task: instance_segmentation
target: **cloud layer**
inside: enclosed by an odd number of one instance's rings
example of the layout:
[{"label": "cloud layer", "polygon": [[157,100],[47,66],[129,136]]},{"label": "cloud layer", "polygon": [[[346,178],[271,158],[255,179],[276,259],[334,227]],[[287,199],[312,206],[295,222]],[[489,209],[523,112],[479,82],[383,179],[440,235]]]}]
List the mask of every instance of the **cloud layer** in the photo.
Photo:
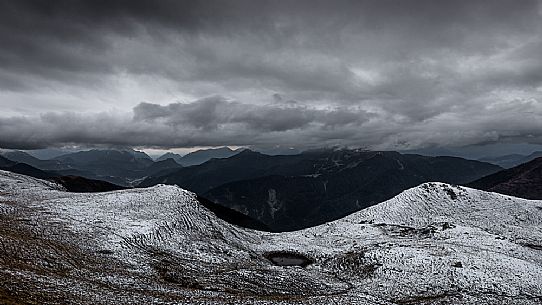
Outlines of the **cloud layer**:
[{"label": "cloud layer", "polygon": [[344,145],[377,149],[401,149],[441,144],[444,138],[447,145],[455,146],[503,141],[542,143],[542,120],[531,109],[540,109],[540,105],[532,101],[514,101],[485,108],[483,112],[467,114],[443,113],[427,120],[405,122],[404,117],[384,112],[369,112],[355,106],[315,108],[290,101],[263,105],[246,104],[215,96],[188,103],[172,103],[164,106],[151,103],[141,103],[134,107],[131,113],[111,112],[84,114],[69,112],[50,112],[35,116],[23,116],[0,119],[0,147],[30,149],[52,146],[77,145],[105,145],[168,148],[227,145],[265,147],[276,145],[285,147],[312,148],[324,146]]},{"label": "cloud layer", "polygon": [[541,143],[542,89],[542,6],[540,1],[372,1],[248,1],[4,1],[0,3],[0,101],[0,146],[15,148],[45,147],[66,144],[127,145],[142,147],[177,147],[235,145],[284,145],[302,147],[345,145],[390,149],[506,142]]}]

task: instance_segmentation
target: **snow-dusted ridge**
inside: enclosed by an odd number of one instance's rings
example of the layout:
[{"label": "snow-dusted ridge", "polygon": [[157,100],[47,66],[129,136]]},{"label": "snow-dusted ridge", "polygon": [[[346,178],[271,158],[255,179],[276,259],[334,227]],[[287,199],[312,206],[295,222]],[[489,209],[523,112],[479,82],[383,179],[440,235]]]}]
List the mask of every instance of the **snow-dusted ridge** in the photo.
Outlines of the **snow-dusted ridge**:
[{"label": "snow-dusted ridge", "polygon": [[[54,184],[0,170],[0,300],[16,301],[33,300],[42,303],[94,303],[258,304],[540,304],[542,300],[542,201],[532,201],[440,183],[427,183],[408,190],[387,201],[339,220],[304,230],[285,233],[265,233],[237,227],[223,221],[198,203],[194,194],[178,187],[161,185],[149,188],[90,194],[67,193]],[[264,255],[273,252],[292,252],[309,257],[314,263],[305,268],[274,266]]]}]

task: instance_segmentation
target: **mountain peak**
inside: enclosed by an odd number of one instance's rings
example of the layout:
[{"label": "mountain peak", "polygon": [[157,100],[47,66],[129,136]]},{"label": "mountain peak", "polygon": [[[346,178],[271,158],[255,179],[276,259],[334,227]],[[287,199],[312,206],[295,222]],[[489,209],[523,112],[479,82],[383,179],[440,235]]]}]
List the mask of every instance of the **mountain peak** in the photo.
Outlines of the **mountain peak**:
[{"label": "mountain peak", "polygon": [[249,149],[245,149],[241,151],[236,155],[238,156],[255,155],[265,155],[261,153],[260,152]]},{"label": "mountain peak", "polygon": [[198,165],[206,162],[214,158],[228,158],[235,155],[240,152],[237,150],[232,150],[228,147],[221,147],[217,148],[205,149],[192,152],[184,156],[175,159],[176,161],[184,166],[189,166]]},{"label": "mountain peak", "polygon": [[175,156],[179,155],[171,152],[166,152],[166,153],[161,156],[161,157],[170,156]]},{"label": "mountain peak", "polygon": [[156,166],[157,165],[175,167],[181,167],[183,166],[179,164],[172,158],[164,158],[166,159],[158,160],[152,165]]}]

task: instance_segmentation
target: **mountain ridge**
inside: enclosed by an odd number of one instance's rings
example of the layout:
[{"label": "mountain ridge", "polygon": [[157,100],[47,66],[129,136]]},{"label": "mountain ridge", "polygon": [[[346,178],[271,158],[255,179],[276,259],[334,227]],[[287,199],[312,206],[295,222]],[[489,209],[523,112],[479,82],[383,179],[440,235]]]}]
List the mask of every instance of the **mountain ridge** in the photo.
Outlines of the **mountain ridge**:
[{"label": "mountain ridge", "polygon": [[[336,221],[299,231],[284,233],[269,233],[240,228],[218,218],[197,202],[195,194],[174,186],[158,185],[151,188],[124,190],[107,193],[75,194],[62,192],[54,184],[20,175],[0,171],[0,216],[5,225],[0,228],[0,238],[4,237],[0,255],[10,260],[0,260],[0,278],[10,278],[0,282],[0,297],[16,303],[38,298],[44,303],[113,304],[131,303],[250,304],[464,304],[472,305],[513,304],[536,305],[541,300],[542,260],[538,246],[542,244],[542,201],[532,201],[441,183],[426,183],[407,190],[389,200]],[[282,266],[275,262],[294,257],[309,261],[308,267]]]},{"label": "mountain ridge", "polygon": [[542,157],[535,158],[536,159],[509,169],[504,170],[481,178],[466,185],[467,186],[483,190],[501,193],[504,194],[529,199],[542,199]]},{"label": "mountain ridge", "polygon": [[283,155],[271,156],[248,150],[226,159],[214,159],[197,166],[187,167],[161,177],[151,177],[142,181],[140,187],[150,186],[158,183],[175,184],[194,192],[214,202],[241,212],[264,223],[272,229],[278,231],[296,230],[336,219],[390,198],[406,189],[427,181],[440,181],[458,184],[466,183],[501,169],[500,167],[486,163],[454,157],[432,157],[394,152],[380,152],[361,150],[335,149],[310,150],[297,155]]},{"label": "mountain ridge", "polygon": [[481,161],[487,162],[498,165],[506,169],[512,168],[517,166],[531,161],[537,158],[542,157],[542,151],[535,151],[530,154],[526,155],[518,154],[513,154],[496,157],[489,157],[478,159]]},{"label": "mountain ridge", "polygon": [[156,161],[161,161],[170,158],[174,160],[178,163],[185,167],[195,165],[199,165],[210,160],[214,158],[227,158],[232,156],[238,153],[244,149],[239,149],[233,150],[228,147],[219,147],[221,148],[204,149],[191,152],[183,156],[170,152],[168,152],[161,156],[156,159]]}]

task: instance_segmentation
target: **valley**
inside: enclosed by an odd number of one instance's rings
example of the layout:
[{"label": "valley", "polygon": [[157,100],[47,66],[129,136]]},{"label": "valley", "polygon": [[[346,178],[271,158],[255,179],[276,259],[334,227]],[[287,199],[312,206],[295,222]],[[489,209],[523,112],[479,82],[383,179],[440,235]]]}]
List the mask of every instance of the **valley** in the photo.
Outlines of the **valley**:
[{"label": "valley", "polygon": [[[311,150],[291,155],[269,155],[249,150],[223,148],[197,151],[187,155],[185,161],[196,158],[206,162],[184,167],[166,154],[154,161],[144,153],[135,151],[99,150],[82,151],[56,157],[52,160],[33,159],[23,152],[7,152],[4,156],[13,158],[12,162],[28,161],[35,166],[52,162],[64,170],[51,170],[46,168],[35,168],[25,163],[13,163],[10,171],[59,182],[70,191],[105,191],[133,187],[147,187],[161,184],[176,185],[198,194],[201,198],[242,214],[260,223],[271,231],[276,232],[298,230],[335,220],[388,199],[407,189],[425,182],[437,181],[455,184],[464,184],[502,170],[498,165],[454,157],[432,157],[388,151],[372,151],[340,148]],[[63,178],[70,172],[69,178]]]}]

